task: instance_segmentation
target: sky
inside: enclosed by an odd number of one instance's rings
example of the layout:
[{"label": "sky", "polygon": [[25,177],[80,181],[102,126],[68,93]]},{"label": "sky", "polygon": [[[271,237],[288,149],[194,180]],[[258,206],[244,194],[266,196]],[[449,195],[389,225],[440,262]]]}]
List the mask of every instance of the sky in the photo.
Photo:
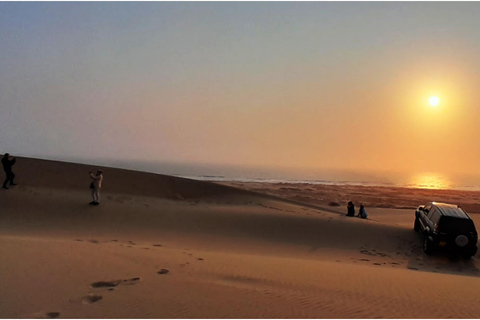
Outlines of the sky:
[{"label": "sky", "polygon": [[[479,123],[480,45],[480,3],[476,2],[0,2],[0,153],[64,160],[92,161],[103,159],[160,161],[220,165],[377,170],[480,173]],[[429,106],[431,95],[441,99],[437,107]]]}]

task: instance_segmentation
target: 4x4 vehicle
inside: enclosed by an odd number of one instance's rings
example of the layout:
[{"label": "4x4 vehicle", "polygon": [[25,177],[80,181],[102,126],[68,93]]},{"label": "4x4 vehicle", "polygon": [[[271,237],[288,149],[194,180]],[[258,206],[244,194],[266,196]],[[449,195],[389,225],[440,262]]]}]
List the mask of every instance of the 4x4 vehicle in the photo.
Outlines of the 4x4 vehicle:
[{"label": "4x4 vehicle", "polygon": [[423,249],[426,254],[430,254],[435,248],[444,248],[453,252],[457,252],[461,254],[466,258],[471,258],[477,251],[478,234],[473,221],[465,211],[457,205],[435,202],[431,202],[417,208],[415,215],[414,230],[420,232],[424,238],[424,242]]}]

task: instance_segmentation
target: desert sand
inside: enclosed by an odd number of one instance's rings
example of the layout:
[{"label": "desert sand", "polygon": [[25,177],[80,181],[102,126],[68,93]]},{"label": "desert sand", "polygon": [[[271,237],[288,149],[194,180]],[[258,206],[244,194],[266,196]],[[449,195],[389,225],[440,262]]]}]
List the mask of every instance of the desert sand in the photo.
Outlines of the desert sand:
[{"label": "desert sand", "polygon": [[[102,167],[105,176],[99,206],[89,206],[90,196],[88,171],[98,169],[94,166],[24,158],[19,158],[14,168],[18,185],[0,193],[0,276],[0,317],[9,318],[479,318],[480,312],[478,256],[468,261],[440,254],[428,256],[422,252],[421,239],[413,230],[413,209],[374,208],[375,199],[390,203],[392,193],[401,198],[405,192],[379,188],[369,194],[365,188],[338,188],[317,201],[308,190],[303,193],[300,186],[295,186],[294,195],[311,197],[306,205],[302,199],[272,191],[286,186],[243,187],[257,192],[211,183],[153,174]],[[369,220],[345,217],[345,203],[335,207],[327,204],[348,199],[366,202],[368,197]],[[472,202],[469,194],[462,196],[446,192],[462,203]],[[409,202],[397,205],[409,208],[417,205]],[[479,227],[479,215],[471,214]]]}]

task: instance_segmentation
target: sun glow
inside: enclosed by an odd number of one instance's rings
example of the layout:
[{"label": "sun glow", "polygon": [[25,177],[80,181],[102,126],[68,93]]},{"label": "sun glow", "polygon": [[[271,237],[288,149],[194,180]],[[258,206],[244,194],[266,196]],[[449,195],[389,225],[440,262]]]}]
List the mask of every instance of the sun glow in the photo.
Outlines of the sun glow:
[{"label": "sun glow", "polygon": [[429,98],[429,102],[431,106],[435,107],[438,106],[438,105],[440,101],[440,99],[438,97],[434,96],[433,96]]},{"label": "sun glow", "polygon": [[449,189],[452,187],[452,183],[445,177],[437,173],[420,173],[410,179],[409,186],[411,187],[421,189]]}]

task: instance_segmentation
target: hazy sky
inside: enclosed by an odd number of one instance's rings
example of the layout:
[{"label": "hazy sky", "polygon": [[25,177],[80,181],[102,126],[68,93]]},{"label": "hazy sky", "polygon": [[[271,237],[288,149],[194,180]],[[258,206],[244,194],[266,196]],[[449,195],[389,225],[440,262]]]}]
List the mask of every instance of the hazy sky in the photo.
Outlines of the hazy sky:
[{"label": "hazy sky", "polygon": [[[153,160],[221,164],[332,168],[480,172],[480,109],[480,3],[476,2],[261,2],[145,2],[60,3],[56,2],[0,2],[0,152],[57,159],[98,159]],[[440,104],[435,108],[428,105],[429,96],[439,96]]]}]

